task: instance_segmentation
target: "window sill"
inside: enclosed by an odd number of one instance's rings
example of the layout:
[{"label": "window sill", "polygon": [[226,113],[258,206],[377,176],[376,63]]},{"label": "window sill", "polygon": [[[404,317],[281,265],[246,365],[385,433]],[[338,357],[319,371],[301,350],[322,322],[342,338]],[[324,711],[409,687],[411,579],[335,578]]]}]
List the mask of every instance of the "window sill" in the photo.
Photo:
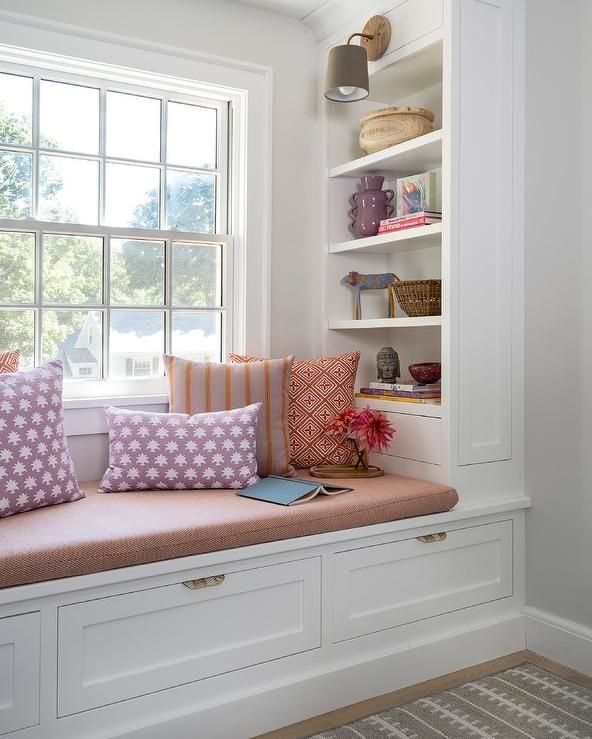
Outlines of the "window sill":
[{"label": "window sill", "polygon": [[165,394],[156,394],[152,395],[111,396],[100,397],[82,398],[64,398],[63,405],[65,411],[73,409],[80,409],[103,408],[110,405],[120,407],[144,406],[158,404],[168,404],[168,396]]},{"label": "window sill", "polygon": [[104,410],[105,406],[111,405],[123,408],[134,408],[145,411],[154,412],[168,412],[168,396],[163,394],[157,395],[131,396],[114,396],[98,398],[74,399],[67,399],[63,400],[64,410],[64,424],[66,436],[98,435],[107,433],[107,429]]}]

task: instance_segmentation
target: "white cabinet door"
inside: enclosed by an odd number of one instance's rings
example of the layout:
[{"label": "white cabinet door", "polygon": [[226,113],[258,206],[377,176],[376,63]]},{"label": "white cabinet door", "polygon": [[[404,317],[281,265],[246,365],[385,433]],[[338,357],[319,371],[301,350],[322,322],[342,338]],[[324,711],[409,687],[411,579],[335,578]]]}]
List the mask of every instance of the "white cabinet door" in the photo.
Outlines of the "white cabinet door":
[{"label": "white cabinet door", "polygon": [[6,733],[38,724],[39,718],[40,612],[34,612],[0,619],[0,734]]},{"label": "white cabinet door", "polygon": [[342,552],[335,555],[332,562],[334,577],[333,620],[334,640],[336,642],[386,629],[508,596],[512,594],[512,521],[506,521],[445,532],[445,537],[423,540],[417,538]]},{"label": "white cabinet door", "polygon": [[520,284],[515,284],[515,256],[521,247],[516,230],[515,214],[522,206],[516,191],[513,92],[513,0],[456,0],[458,16],[456,46],[460,61],[454,110],[459,110],[458,132],[452,166],[456,186],[452,215],[452,250],[456,267],[451,279],[451,376],[458,378],[456,405],[458,410],[458,452],[457,463],[463,465],[507,460],[512,457],[512,401],[513,326],[519,327],[523,296]]},{"label": "white cabinet door", "polygon": [[63,716],[315,648],[320,646],[320,598],[321,576],[320,557],[228,573],[220,583],[199,589],[190,589],[181,583],[64,606],[59,609],[58,644],[58,714]]}]

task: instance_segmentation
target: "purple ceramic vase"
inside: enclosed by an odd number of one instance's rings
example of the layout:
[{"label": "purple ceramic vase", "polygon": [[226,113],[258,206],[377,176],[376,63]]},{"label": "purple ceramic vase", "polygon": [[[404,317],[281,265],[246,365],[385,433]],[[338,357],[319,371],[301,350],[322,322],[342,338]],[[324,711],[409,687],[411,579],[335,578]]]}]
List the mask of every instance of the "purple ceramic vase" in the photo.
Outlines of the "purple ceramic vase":
[{"label": "purple ceramic vase", "polygon": [[353,194],[352,199],[354,206],[350,212],[352,220],[351,226],[355,234],[362,237],[373,236],[377,234],[380,221],[392,215],[394,207],[391,203],[395,193],[389,189],[381,190],[385,177],[378,175],[369,175],[361,178],[363,187],[362,191]]}]

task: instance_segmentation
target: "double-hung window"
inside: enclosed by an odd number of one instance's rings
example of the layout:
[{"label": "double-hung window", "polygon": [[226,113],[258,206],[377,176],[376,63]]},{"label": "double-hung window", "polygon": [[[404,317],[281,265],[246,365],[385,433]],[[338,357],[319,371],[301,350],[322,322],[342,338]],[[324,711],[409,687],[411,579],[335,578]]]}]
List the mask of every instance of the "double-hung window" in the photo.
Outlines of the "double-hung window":
[{"label": "double-hung window", "polygon": [[229,103],[222,99],[173,94],[169,91],[111,83],[107,80],[64,75],[31,68],[7,67],[0,71],[0,349],[21,348],[23,366],[35,366],[55,357],[62,360],[71,395],[101,395],[99,388],[139,394],[162,387],[164,351],[199,360],[220,360],[230,348],[232,242],[228,234],[228,159]]}]

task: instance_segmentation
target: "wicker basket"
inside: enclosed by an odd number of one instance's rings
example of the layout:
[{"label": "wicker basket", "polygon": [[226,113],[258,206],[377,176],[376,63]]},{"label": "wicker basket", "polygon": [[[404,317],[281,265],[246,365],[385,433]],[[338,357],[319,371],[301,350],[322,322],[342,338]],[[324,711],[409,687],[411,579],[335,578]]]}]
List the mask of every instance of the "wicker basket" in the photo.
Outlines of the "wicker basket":
[{"label": "wicker basket", "polygon": [[431,316],[441,315],[441,279],[403,281],[395,274],[396,281],[393,286],[397,300],[402,310],[410,317]]}]

